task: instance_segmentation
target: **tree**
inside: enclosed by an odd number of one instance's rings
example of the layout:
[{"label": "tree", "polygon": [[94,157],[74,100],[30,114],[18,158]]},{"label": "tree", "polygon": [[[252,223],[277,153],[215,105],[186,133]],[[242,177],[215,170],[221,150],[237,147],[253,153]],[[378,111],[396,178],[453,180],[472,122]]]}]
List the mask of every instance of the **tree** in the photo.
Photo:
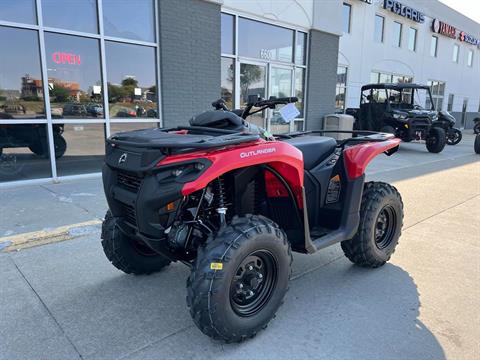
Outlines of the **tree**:
[{"label": "tree", "polygon": [[262,70],[259,66],[247,64],[242,64],[242,70],[240,76],[240,82],[241,92],[245,100],[247,100],[249,94],[248,93],[250,85],[260,80],[262,76]]},{"label": "tree", "polygon": [[109,100],[110,102],[114,102],[119,100],[127,96],[128,94],[124,87],[115,85],[108,83],[108,94]]},{"label": "tree", "polygon": [[121,85],[124,87],[131,86],[135,88],[136,87],[138,87],[138,81],[136,79],[129,77],[128,77],[123,80],[122,81]]},{"label": "tree", "polygon": [[58,102],[66,102],[70,96],[70,90],[62,86],[54,85],[53,89],[51,89],[50,94],[53,98],[54,96],[56,100]]}]

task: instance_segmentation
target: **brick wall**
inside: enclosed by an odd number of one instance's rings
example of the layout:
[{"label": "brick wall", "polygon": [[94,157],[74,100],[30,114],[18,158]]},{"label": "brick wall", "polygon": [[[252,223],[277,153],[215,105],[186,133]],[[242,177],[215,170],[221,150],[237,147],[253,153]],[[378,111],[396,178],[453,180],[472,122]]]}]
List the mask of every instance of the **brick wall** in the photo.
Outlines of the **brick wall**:
[{"label": "brick wall", "polygon": [[220,5],[200,0],[160,0],[159,4],[160,56],[163,126],[187,125],[189,119],[195,114],[205,110],[211,109],[210,103],[220,97],[220,48],[221,44],[220,33]]},{"label": "brick wall", "polygon": [[307,89],[306,120],[306,130],[317,130],[322,129],[323,123],[323,115],[335,112],[335,92],[338,57],[339,37],[335,35],[325,33],[315,30],[310,30],[309,57],[309,61]]}]

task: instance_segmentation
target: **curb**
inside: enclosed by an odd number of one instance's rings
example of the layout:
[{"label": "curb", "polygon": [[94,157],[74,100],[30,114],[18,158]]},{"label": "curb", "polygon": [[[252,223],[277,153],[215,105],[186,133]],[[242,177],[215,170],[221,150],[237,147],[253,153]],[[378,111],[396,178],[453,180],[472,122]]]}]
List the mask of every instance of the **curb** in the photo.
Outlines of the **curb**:
[{"label": "curb", "polygon": [[59,242],[73,239],[82,236],[87,235],[99,230],[102,221],[97,219],[94,220],[63,226],[49,230],[44,230],[26,233],[4,237],[0,237],[0,252],[9,252],[46,244]]}]

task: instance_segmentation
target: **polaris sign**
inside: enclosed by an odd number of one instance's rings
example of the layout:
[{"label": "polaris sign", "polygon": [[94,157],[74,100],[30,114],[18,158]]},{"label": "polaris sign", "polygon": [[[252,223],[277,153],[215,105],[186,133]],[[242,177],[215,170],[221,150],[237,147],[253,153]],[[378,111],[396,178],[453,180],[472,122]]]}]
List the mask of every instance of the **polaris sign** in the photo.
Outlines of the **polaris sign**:
[{"label": "polaris sign", "polygon": [[421,23],[425,23],[425,15],[421,12],[416,10],[397,1],[393,0],[384,0],[383,6],[386,10],[390,10],[392,12],[396,14],[417,22]]}]

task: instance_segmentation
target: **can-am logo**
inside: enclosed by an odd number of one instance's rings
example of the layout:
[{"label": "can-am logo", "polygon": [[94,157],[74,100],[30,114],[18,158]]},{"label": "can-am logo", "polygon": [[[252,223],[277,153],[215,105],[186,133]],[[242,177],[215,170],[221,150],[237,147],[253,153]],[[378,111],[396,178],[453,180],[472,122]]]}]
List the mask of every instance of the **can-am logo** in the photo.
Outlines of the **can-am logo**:
[{"label": "can-am logo", "polygon": [[266,154],[275,153],[276,152],[276,148],[266,148],[268,149],[263,149],[255,150],[247,152],[241,152],[240,154],[240,158],[249,158],[247,157],[262,155]]}]

